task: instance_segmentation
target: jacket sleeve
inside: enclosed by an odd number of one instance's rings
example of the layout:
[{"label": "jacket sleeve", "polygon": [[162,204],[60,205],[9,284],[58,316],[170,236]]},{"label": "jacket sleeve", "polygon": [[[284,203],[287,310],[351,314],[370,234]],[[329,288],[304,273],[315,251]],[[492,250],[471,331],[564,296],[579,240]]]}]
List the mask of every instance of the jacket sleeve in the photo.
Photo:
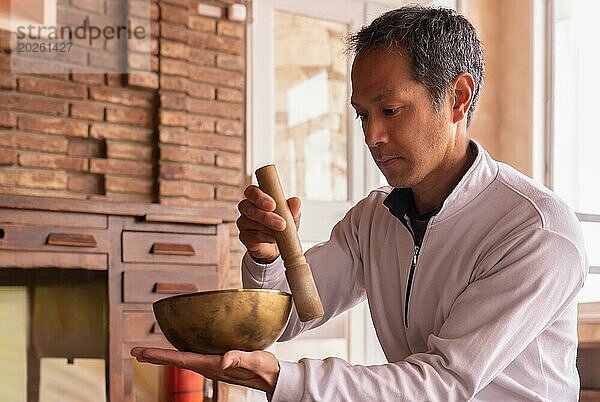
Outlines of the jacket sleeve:
[{"label": "jacket sleeve", "polygon": [[[329,240],[313,247],[306,251],[305,256],[312,270],[316,286],[324,307],[324,317],[304,323],[299,320],[295,307],[293,307],[288,324],[279,341],[289,340],[309,329],[318,327],[330,319],[359,303],[365,299],[363,268],[360,253],[357,231],[357,226],[360,219],[360,204],[347,212],[344,218],[334,226]],[[244,288],[259,288],[276,289],[289,292],[284,266],[281,257],[271,264],[257,264],[247,252],[242,259],[242,280]]]},{"label": "jacket sleeve", "polygon": [[426,353],[414,353],[402,361],[373,366],[354,366],[338,358],[329,358],[324,360],[304,359],[297,363],[280,361],[281,372],[271,401],[362,401],[366,400],[405,401],[464,401],[470,399],[497,376],[542,332],[565,313],[572,313],[577,293],[583,284],[587,265],[585,253],[566,237],[538,227],[516,235],[488,253],[476,268],[472,281],[456,299],[439,333],[428,337]]}]

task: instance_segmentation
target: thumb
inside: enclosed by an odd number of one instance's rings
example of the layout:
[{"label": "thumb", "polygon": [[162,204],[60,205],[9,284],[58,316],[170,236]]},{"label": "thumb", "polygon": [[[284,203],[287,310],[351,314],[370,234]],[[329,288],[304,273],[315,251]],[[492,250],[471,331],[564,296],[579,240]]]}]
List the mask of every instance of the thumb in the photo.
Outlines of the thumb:
[{"label": "thumb", "polygon": [[231,368],[242,367],[241,362],[242,358],[241,354],[245,352],[237,351],[227,351],[223,356],[220,361],[219,368],[223,371]]},{"label": "thumb", "polygon": [[292,197],[287,200],[288,204],[289,207],[294,219],[296,226],[296,228],[299,228],[300,224],[301,212],[300,210],[301,206],[301,199],[298,197]]}]

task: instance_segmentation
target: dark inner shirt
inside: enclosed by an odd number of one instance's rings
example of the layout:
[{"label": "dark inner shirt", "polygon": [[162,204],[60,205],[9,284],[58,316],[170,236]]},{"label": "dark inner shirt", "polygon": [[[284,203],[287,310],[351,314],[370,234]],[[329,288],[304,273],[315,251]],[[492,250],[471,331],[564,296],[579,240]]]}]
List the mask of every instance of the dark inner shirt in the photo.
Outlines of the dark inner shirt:
[{"label": "dark inner shirt", "polygon": [[403,223],[412,234],[416,246],[421,246],[429,220],[439,212],[440,208],[434,210],[423,214],[418,214],[415,204],[412,189],[408,188],[394,188],[384,201],[384,205],[389,209],[391,213]]}]

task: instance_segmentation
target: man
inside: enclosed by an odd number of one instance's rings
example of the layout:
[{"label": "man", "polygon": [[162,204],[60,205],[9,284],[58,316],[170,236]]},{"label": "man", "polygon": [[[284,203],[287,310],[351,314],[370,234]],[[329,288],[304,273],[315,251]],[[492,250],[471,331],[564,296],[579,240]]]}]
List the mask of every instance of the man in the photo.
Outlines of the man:
[{"label": "man", "polygon": [[[351,209],[333,229],[329,241],[306,251],[325,310],[323,318],[302,324],[294,311],[281,340],[286,340],[320,324],[367,298],[376,331],[389,363],[375,366],[353,366],[340,359],[303,359],[299,363],[279,361],[268,352],[229,352],[222,357],[136,348],[132,353],[142,361],[181,365],[211,377],[265,390],[274,401],[576,401],[579,385],[576,367],[576,295],[585,280],[587,264],[580,227],[571,210],[547,190],[508,166],[494,161],[482,147],[468,138],[467,131],[482,86],[483,58],[480,43],[469,21],[449,10],[408,7],[387,12],[350,37],[350,48],[356,55],[352,68],[352,105],[361,121],[365,139],[374,159],[391,186],[375,190]],[[249,186],[239,206],[240,239],[248,249],[242,268],[244,287],[288,289],[273,232],[284,228],[285,222],[274,213],[274,201],[255,186]],[[288,202],[299,225],[301,200],[292,197]]]}]

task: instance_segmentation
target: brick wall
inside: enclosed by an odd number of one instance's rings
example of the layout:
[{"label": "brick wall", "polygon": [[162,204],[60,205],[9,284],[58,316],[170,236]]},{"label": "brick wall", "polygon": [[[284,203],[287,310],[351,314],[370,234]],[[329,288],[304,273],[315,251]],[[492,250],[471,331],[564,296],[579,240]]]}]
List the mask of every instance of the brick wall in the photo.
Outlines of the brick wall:
[{"label": "brick wall", "polygon": [[[150,58],[151,71],[128,74],[65,73],[49,74],[19,74],[10,71],[10,33],[0,31],[0,193],[48,196],[116,201],[155,202],[167,205],[236,207],[245,185],[245,23],[200,16],[197,12],[199,0],[162,0],[157,2],[130,0],[128,18],[136,19],[149,4],[152,22],[152,38],[149,48],[128,48],[126,64],[134,70]],[[58,21],[80,20],[82,14],[102,20],[111,14],[117,0],[94,1],[58,0]],[[79,63],[116,65],[124,60],[114,60],[114,44],[106,42],[78,57]],[[237,270],[242,252],[236,237],[236,227],[232,223],[231,286],[239,285]],[[237,1],[201,1],[222,8]]]}]

